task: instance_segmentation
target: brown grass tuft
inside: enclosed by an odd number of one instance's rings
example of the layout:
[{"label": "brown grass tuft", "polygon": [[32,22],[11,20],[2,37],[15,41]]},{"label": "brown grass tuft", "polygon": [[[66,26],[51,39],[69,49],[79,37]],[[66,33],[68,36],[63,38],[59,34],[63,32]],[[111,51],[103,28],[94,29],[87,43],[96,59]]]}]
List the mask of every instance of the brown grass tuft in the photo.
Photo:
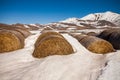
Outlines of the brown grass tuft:
[{"label": "brown grass tuft", "polygon": [[67,55],[73,53],[73,49],[71,45],[66,41],[68,40],[64,40],[66,39],[62,37],[64,36],[62,36],[58,33],[51,33],[53,34],[49,33],[48,34],[50,35],[46,35],[46,33],[39,36],[41,37],[37,39],[39,39],[39,42],[35,42],[38,44],[35,46],[35,49],[32,55],[37,58],[41,58],[51,55]]},{"label": "brown grass tuft", "polygon": [[19,49],[23,48],[24,46],[24,37],[16,31],[4,30],[0,30],[0,53],[5,52],[13,51]]}]

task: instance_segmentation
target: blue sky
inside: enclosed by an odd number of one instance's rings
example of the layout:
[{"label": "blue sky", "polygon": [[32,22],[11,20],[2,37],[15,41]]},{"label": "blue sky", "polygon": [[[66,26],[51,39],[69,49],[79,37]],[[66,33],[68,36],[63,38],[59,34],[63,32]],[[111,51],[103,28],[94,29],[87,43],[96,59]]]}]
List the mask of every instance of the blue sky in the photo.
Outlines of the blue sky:
[{"label": "blue sky", "polygon": [[6,23],[10,24],[15,23],[24,23],[28,24],[33,23],[39,23],[44,24],[52,22],[55,22],[63,20],[67,18],[73,17],[77,17],[80,18],[90,13],[103,12],[110,11],[115,12],[120,14],[120,0],[0,0],[0,23]]}]

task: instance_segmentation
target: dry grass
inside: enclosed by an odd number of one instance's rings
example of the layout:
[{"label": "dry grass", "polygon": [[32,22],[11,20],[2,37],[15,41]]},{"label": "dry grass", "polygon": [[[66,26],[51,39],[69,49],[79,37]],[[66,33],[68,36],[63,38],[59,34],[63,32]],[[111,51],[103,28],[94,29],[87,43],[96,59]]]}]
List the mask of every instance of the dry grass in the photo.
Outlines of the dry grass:
[{"label": "dry grass", "polygon": [[120,49],[120,29],[114,29],[110,30],[105,30],[98,35],[98,37],[104,39],[108,41],[112,44],[115,49]]},{"label": "dry grass", "polygon": [[6,30],[0,30],[0,53],[12,51],[23,48],[24,46],[24,41],[23,43],[24,39],[21,34],[18,33],[14,31]]},{"label": "dry grass", "polygon": [[43,38],[38,41],[40,42],[36,42],[39,44],[35,47],[35,49],[32,55],[37,58],[41,58],[52,55],[66,55],[70,54],[74,52],[72,46],[67,42],[68,41],[64,39],[66,38],[63,38],[59,33],[59,36],[57,32],[57,35],[56,35],[51,34],[50,36],[50,34],[45,37],[41,37]]}]

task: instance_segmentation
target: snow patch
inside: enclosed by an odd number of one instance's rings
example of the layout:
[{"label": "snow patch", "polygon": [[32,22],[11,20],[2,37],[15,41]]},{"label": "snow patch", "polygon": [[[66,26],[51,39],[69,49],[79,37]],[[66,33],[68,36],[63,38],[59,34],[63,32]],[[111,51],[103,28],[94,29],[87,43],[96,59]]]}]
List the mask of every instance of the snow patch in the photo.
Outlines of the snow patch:
[{"label": "snow patch", "polygon": [[[31,56],[34,49],[34,44],[36,40],[40,34],[38,33],[39,34],[32,35],[28,37],[25,41],[25,47],[26,48],[15,51],[7,53],[1,54],[0,55],[0,79],[3,80],[81,80],[97,80],[99,77],[99,80],[120,80],[119,74],[120,70],[119,65],[120,67],[120,53],[119,55],[120,51],[119,51],[112,55],[110,55],[96,54],[89,51],[79,43],[76,39],[71,36],[67,34],[62,34],[65,38],[71,44],[74,49],[75,52],[73,54],[67,55],[59,55],[49,56],[45,58],[37,59]],[[106,69],[104,70],[105,62],[109,61],[107,66],[105,67]],[[102,74],[101,76],[101,72],[103,72]]]}]

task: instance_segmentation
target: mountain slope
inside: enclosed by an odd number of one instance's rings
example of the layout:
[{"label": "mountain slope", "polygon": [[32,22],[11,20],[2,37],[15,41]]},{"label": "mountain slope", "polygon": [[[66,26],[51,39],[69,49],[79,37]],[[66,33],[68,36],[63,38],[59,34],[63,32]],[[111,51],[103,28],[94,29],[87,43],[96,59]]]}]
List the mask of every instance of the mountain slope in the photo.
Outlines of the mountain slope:
[{"label": "mountain slope", "polygon": [[93,28],[91,29],[96,28],[115,28],[120,26],[120,14],[115,13],[108,11],[104,13],[98,13],[90,14],[82,18],[74,18],[76,17],[72,18],[69,18],[65,20],[55,23],[56,25],[60,25],[57,27],[75,27],[75,25],[78,27],[82,27],[82,29],[89,29]]},{"label": "mountain slope", "polygon": [[109,21],[117,25],[120,25],[120,14],[115,13],[108,11],[104,13],[100,13],[90,14],[80,19],[85,20],[98,20],[96,21],[100,20],[104,20]]}]

